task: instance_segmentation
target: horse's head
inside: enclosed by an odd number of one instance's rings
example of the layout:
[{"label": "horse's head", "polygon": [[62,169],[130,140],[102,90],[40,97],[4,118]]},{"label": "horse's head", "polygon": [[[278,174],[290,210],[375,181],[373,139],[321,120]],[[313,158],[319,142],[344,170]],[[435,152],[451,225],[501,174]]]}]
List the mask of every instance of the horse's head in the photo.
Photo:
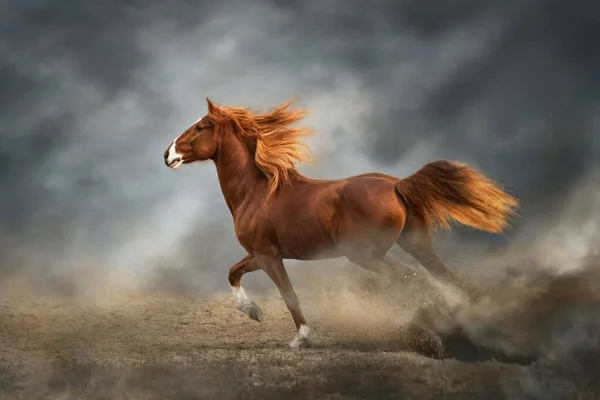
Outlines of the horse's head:
[{"label": "horse's head", "polygon": [[215,124],[209,116],[212,110],[215,106],[207,99],[208,109],[208,114],[203,117],[186,129],[176,138],[172,142],[164,152],[164,161],[167,166],[174,169],[178,168],[183,164],[187,164],[199,161],[204,161],[214,157],[218,147],[219,139],[215,131]]}]

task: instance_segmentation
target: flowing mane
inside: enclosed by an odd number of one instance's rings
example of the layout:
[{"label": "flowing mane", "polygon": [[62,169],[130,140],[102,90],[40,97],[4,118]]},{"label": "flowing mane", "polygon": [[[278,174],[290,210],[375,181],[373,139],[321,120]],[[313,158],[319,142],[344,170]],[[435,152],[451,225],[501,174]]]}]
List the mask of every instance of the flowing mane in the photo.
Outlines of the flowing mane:
[{"label": "flowing mane", "polygon": [[305,137],[314,135],[313,130],[305,127],[292,127],[291,125],[307,116],[308,111],[304,109],[288,109],[293,101],[288,101],[276,107],[272,111],[264,113],[253,112],[250,108],[212,105],[209,116],[215,124],[222,124],[228,121],[233,122],[239,134],[256,140],[255,163],[269,180],[268,197],[272,196],[283,184],[289,184],[291,177],[297,174],[296,163],[311,162],[313,159],[311,150],[301,139]]}]

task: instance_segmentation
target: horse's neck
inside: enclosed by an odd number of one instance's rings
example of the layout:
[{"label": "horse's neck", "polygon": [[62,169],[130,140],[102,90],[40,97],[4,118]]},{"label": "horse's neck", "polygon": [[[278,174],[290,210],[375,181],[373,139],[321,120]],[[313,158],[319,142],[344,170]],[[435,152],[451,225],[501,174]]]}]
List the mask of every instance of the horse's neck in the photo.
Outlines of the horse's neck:
[{"label": "horse's neck", "polygon": [[234,218],[239,207],[248,196],[252,195],[252,192],[256,193],[261,181],[266,179],[256,165],[253,156],[241,139],[233,135],[227,135],[226,139],[220,145],[215,162],[217,170],[218,177],[224,198]]}]

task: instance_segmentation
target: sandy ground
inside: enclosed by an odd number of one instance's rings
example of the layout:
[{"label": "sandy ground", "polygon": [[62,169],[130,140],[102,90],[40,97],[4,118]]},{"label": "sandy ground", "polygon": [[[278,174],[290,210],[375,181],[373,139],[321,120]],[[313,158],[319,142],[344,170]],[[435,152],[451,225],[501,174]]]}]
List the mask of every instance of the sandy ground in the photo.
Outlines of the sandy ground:
[{"label": "sandy ground", "polygon": [[[434,334],[414,324],[415,309],[433,306],[421,285],[404,285],[411,301],[391,300],[384,289],[368,298],[350,285],[336,286],[334,281],[315,291],[297,290],[307,317],[317,333],[311,349],[291,350],[286,344],[294,335],[292,320],[277,294],[253,296],[262,307],[265,317],[262,323],[253,322],[234,308],[232,299],[227,295],[207,298],[186,294],[159,293],[112,294],[88,299],[26,296],[15,291],[0,296],[0,399],[14,399],[369,399],[600,399],[600,385],[595,382],[595,367],[586,368],[582,358],[568,364],[564,359],[503,357],[498,353],[478,349],[465,340]],[[600,365],[597,354],[592,356],[591,365]],[[301,280],[296,286],[305,287]]]}]

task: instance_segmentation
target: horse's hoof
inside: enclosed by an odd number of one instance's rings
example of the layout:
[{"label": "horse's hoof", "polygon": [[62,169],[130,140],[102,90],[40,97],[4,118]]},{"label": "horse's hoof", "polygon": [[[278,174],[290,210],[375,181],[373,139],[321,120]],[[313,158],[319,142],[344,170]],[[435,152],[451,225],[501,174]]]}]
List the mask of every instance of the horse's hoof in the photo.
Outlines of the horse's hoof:
[{"label": "horse's hoof", "polygon": [[289,347],[295,349],[310,347],[310,338],[313,334],[311,328],[306,325],[301,325],[295,338],[289,343]]},{"label": "horse's hoof", "polygon": [[253,301],[251,301],[244,303],[240,308],[239,306],[239,310],[243,312],[250,318],[258,322],[262,322],[263,320],[263,316],[261,308]]},{"label": "horse's hoof", "polygon": [[263,320],[263,314],[261,309],[256,303],[252,302],[248,310],[247,315],[252,319],[258,322],[262,322]]},{"label": "horse's hoof", "polygon": [[308,338],[301,337],[297,336],[289,343],[289,347],[293,349],[297,349],[310,347],[311,344]]}]

